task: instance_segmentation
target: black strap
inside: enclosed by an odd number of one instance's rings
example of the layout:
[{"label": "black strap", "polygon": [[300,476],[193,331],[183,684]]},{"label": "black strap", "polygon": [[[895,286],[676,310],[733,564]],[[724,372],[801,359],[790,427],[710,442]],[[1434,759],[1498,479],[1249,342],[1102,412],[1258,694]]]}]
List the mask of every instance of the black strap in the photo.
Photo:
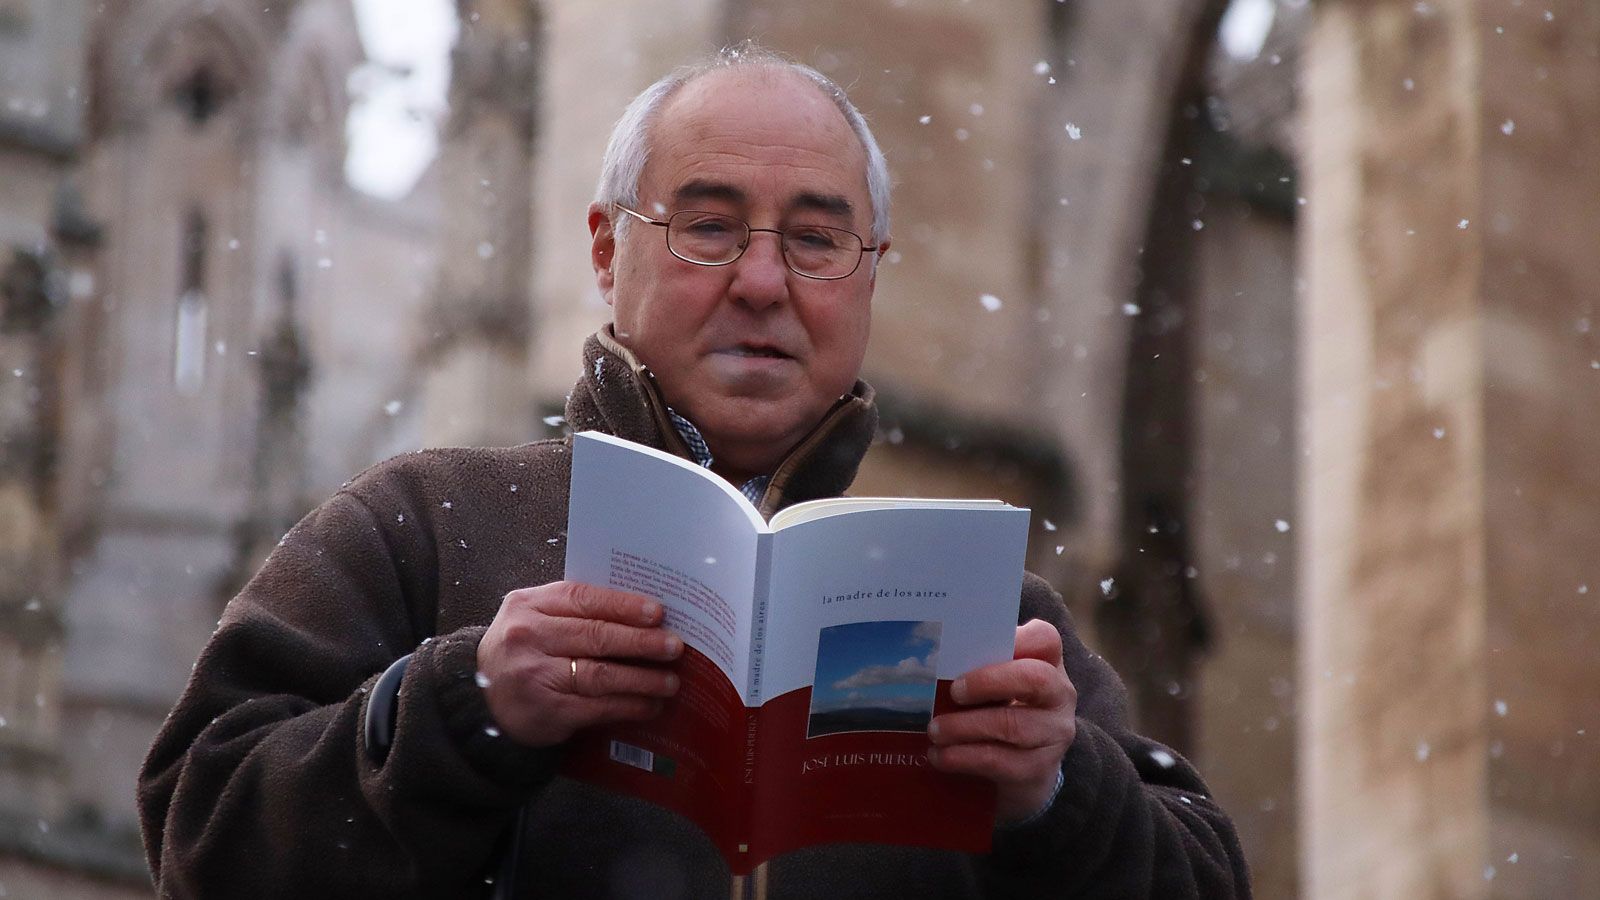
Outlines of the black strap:
[{"label": "black strap", "polygon": [[527,805],[520,807],[509,833],[499,842],[500,861],[497,867],[497,874],[490,896],[490,900],[512,900],[516,895],[516,879],[518,862],[522,854],[523,837],[526,823]]},{"label": "black strap", "polygon": [[[373,687],[365,715],[364,728],[367,753],[375,765],[383,764],[392,745],[398,714],[398,693],[412,654],[407,654],[394,661],[380,676]],[[498,841],[495,853],[499,858],[489,900],[511,900],[515,895],[517,863],[521,855],[527,810],[525,805],[519,809],[511,830]]]},{"label": "black strap", "polygon": [[380,765],[385,761],[393,741],[398,712],[398,694],[405,671],[411,659],[411,654],[407,654],[392,662],[373,686],[366,712],[364,729],[367,754],[374,764]]}]

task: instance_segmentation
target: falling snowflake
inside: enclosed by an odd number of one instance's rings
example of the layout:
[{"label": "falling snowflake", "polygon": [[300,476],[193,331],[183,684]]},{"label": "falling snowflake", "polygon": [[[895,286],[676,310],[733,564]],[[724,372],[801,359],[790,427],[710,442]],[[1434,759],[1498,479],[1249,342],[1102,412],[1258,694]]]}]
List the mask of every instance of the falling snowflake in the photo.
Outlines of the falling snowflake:
[{"label": "falling snowflake", "polygon": [[1175,766],[1176,760],[1172,754],[1164,749],[1157,748],[1149,752],[1150,758],[1164,769],[1169,769]]},{"label": "falling snowflake", "polygon": [[1288,521],[1281,519],[1277,519],[1274,524],[1275,529],[1280,533],[1287,533],[1292,528]]},{"label": "falling snowflake", "polygon": [[543,418],[544,424],[551,427],[559,427],[565,424],[565,418],[561,415],[551,415]]},{"label": "falling snowflake", "polygon": [[1003,303],[999,298],[992,294],[985,293],[980,296],[980,302],[987,312],[996,312],[1002,308]]},{"label": "falling snowflake", "polygon": [[1500,127],[1501,132],[1505,135],[1509,136],[1513,134],[1515,129],[1515,124],[1513,120],[1507,119]]},{"label": "falling snowflake", "polygon": [[1070,139],[1074,141],[1080,140],[1082,135],[1081,128],[1072,122],[1068,122],[1064,124],[1064,129]]},{"label": "falling snowflake", "polygon": [[1114,578],[1109,577],[1100,581],[1099,586],[1103,595],[1109,597],[1112,593],[1115,587],[1115,583]]},{"label": "falling snowflake", "polygon": [[399,400],[390,400],[383,407],[385,414],[391,417],[398,415],[403,407],[403,403]]},{"label": "falling snowflake", "polygon": [[930,124],[932,119],[931,115],[924,115],[918,118],[919,124],[926,125]]}]

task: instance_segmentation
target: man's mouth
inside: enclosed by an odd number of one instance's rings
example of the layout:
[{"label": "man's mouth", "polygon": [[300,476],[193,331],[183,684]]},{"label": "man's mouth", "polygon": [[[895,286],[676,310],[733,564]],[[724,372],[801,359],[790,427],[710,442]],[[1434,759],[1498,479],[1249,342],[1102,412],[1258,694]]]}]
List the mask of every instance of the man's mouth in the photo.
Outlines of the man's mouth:
[{"label": "man's mouth", "polygon": [[791,356],[773,347],[749,345],[737,345],[724,350],[728,354],[737,356],[746,357],[782,359],[787,359]]}]

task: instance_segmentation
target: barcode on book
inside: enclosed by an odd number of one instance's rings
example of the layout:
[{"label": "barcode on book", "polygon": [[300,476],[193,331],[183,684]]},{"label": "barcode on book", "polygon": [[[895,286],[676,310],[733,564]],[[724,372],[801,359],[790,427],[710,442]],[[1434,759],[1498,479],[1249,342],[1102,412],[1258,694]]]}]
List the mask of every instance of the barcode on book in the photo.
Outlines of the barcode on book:
[{"label": "barcode on book", "polygon": [[610,758],[614,761],[650,772],[654,771],[655,755],[648,750],[613,740],[610,744]]}]

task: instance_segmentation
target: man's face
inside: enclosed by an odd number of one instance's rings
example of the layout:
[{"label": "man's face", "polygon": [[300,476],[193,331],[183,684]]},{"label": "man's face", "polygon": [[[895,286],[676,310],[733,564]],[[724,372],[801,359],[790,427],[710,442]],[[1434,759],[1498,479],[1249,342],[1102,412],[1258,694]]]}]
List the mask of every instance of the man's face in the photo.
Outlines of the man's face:
[{"label": "man's face", "polygon": [[[663,229],[633,220],[619,242],[611,225],[626,214],[595,206],[589,214],[597,282],[612,310],[617,335],[654,373],[667,402],[701,428],[721,468],[751,474],[769,471],[853,385],[866,350],[876,263],[870,252],[852,276],[832,282],[807,278],[786,268],[777,234],[753,233],[741,258],[719,268],[691,264],[670,254]],[[640,181],[640,212],[662,221],[680,210],[705,210],[742,218],[755,228],[781,228],[801,224],[828,225],[854,231],[870,246],[871,210],[865,176],[865,151],[837,108],[816,87],[792,75],[771,70],[733,71],[701,76],[668,99],[651,129],[649,157]]]}]

